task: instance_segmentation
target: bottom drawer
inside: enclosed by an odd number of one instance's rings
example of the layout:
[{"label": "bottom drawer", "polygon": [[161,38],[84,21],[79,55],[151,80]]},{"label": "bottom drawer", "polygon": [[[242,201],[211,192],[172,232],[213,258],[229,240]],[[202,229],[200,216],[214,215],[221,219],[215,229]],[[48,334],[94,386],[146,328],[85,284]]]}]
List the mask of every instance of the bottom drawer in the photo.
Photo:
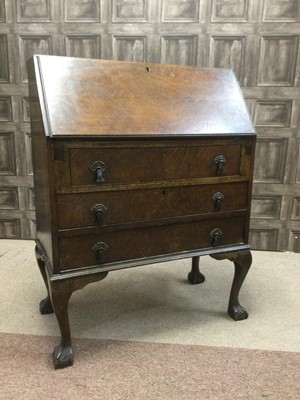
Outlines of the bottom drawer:
[{"label": "bottom drawer", "polygon": [[101,264],[111,263],[115,262],[169,254],[218,246],[241,243],[245,242],[244,227],[245,219],[243,216],[226,218],[206,220],[161,226],[147,227],[136,229],[105,232],[61,238],[59,239],[60,267],[61,271]]}]

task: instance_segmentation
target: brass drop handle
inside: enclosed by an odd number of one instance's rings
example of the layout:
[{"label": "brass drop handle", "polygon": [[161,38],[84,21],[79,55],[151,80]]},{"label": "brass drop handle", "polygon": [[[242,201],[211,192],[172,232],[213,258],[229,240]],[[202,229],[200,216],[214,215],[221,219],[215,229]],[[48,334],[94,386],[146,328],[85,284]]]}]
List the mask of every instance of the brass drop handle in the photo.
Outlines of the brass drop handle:
[{"label": "brass drop handle", "polygon": [[104,258],[104,255],[108,248],[108,245],[104,242],[98,242],[92,247],[92,251],[96,252],[97,258],[97,262],[99,263],[103,262]]},{"label": "brass drop handle", "polygon": [[216,171],[216,175],[219,176],[223,175],[223,169],[224,165],[227,163],[226,157],[222,155],[217,155],[219,156],[215,157],[214,162],[217,168]]},{"label": "brass drop handle", "polygon": [[105,212],[108,210],[106,206],[102,204],[95,204],[89,211],[95,215],[97,224],[99,225],[103,223],[102,218]]},{"label": "brass drop handle", "polygon": [[90,170],[95,173],[96,177],[96,183],[99,184],[104,183],[105,181],[103,175],[107,168],[106,164],[102,161],[96,161],[90,166]]},{"label": "brass drop handle", "polygon": [[214,202],[214,209],[215,211],[219,211],[220,209],[221,203],[224,199],[224,195],[220,192],[216,192],[212,197],[212,199]]},{"label": "brass drop handle", "polygon": [[210,233],[210,235],[212,239],[212,246],[219,246],[221,243],[221,238],[223,234],[221,230],[218,228],[214,228]]}]

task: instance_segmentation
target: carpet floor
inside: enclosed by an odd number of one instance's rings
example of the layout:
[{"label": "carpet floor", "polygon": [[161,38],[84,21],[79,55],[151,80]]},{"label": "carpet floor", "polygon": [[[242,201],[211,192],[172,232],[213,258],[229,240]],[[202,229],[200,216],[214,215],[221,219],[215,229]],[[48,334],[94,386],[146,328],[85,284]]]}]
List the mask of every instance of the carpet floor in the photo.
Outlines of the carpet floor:
[{"label": "carpet floor", "polygon": [[28,335],[7,334],[1,333],[0,338],[0,376],[1,386],[0,399],[7,400],[29,399],[34,400],[46,399],[75,400],[79,399],[124,400],[215,400],[234,399],[257,400],[261,399],[284,400],[295,400],[300,398],[300,353],[253,350],[201,346],[102,340],[96,339],[74,339],[74,346],[76,361],[73,367],[56,371],[52,369],[49,351],[56,343],[58,339],[53,337]]}]

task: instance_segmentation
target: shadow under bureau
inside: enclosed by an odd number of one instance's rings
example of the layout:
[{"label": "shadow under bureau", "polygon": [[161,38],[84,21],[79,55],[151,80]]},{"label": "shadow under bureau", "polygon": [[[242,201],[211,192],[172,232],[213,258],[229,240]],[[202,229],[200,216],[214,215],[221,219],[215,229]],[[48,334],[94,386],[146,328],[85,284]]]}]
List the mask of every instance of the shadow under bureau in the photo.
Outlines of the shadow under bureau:
[{"label": "shadow under bureau", "polygon": [[223,69],[203,69],[180,66],[82,59],[36,55],[28,62],[33,162],[37,225],[36,256],[49,295],[40,304],[41,314],[55,312],[61,334],[61,343],[54,349],[53,358],[55,368],[65,367],[74,363],[68,314],[68,303],[72,293],[89,283],[103,279],[110,271],[188,257],[192,258],[192,269],[187,277],[192,284],[204,282],[204,277],[199,270],[199,256],[208,254],[217,259],[228,259],[234,262],[235,272],[229,300],[228,313],[235,320],[246,319],[248,314],[238,301],[239,292],[251,264],[248,239],[255,139],[255,133],[247,112],[244,101],[233,73]]}]

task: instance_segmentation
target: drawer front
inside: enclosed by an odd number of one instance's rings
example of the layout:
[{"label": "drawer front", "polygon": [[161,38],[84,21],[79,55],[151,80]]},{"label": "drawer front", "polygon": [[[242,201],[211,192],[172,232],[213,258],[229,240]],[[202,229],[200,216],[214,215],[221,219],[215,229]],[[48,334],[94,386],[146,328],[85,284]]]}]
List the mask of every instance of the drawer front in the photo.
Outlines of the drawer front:
[{"label": "drawer front", "polygon": [[240,175],[241,149],[241,145],[218,145],[212,146],[152,147],[121,148],[117,149],[112,148],[74,149],[70,149],[71,186],[86,185],[94,185],[132,183],[139,183],[153,181],[188,179],[206,177],[227,176]]},{"label": "drawer front", "polygon": [[245,209],[247,206],[247,182],[239,182],[214,185],[192,186],[155,189],[118,191],[106,192],[57,195],[57,208],[59,229],[64,229],[85,227],[92,226],[102,226],[119,223],[134,222],[176,217]]},{"label": "drawer front", "polygon": [[214,219],[187,223],[177,224],[173,224],[157,227],[152,227],[127,230],[123,230],[87,235],[59,238],[60,264],[60,270],[67,270],[122,261],[137,259],[159,255],[163,255],[204,248],[216,247],[224,245],[235,244],[244,242],[244,229],[245,217],[230,217],[232,218]]}]

